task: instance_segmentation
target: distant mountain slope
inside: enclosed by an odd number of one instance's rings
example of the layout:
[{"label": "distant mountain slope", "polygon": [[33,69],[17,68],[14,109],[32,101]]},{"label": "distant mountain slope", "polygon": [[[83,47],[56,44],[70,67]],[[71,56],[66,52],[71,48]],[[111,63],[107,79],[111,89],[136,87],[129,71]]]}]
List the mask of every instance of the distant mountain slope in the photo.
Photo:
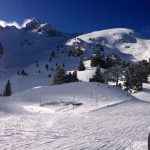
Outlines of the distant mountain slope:
[{"label": "distant mountain slope", "polygon": [[91,33],[81,35],[75,38],[68,41],[67,45],[70,46],[71,46],[76,42],[80,43],[80,44],[85,47],[82,49],[89,52],[85,52],[88,53],[92,52],[93,45],[100,44],[104,46],[106,55],[107,54],[110,53],[114,53],[120,56],[121,56],[121,58],[127,61],[135,61],[133,62],[139,61],[143,59],[149,59],[150,57],[150,39],[145,39],[143,38],[134,31],[130,29],[121,28],[117,28],[115,29],[111,29],[93,32]]},{"label": "distant mountain slope", "polygon": [[61,32],[51,25],[46,23],[41,23],[41,21],[35,18],[33,19],[20,29],[19,29],[14,26],[8,26],[0,28],[0,57],[1,55],[0,64],[1,67],[9,68],[13,66],[15,67],[24,66],[28,66],[32,64],[36,60],[41,61],[45,61],[51,51],[56,51],[58,45],[65,45],[68,47],[72,46],[76,42],[80,43],[81,47],[84,52],[84,56],[90,57],[93,52],[93,47],[98,43],[104,46],[105,52],[106,55],[110,53],[114,53],[118,55],[123,59],[127,61],[138,61],[144,59],[149,59],[150,55],[150,40],[147,40],[138,35],[135,31],[129,29],[119,28],[93,32],[91,33],[81,35],[74,38],[77,34],[69,34]]},{"label": "distant mountain slope", "polygon": [[2,55],[1,59],[0,60],[0,66],[5,68],[9,68],[23,66],[28,66],[34,63],[35,60],[41,61],[45,61],[51,51],[55,51],[58,45],[62,45],[69,39],[75,36],[77,34],[71,34],[63,33],[53,27],[49,24],[42,24],[38,19],[34,18],[29,22],[28,22],[24,28],[19,29],[14,26],[10,26],[2,27],[0,29],[0,55]]}]

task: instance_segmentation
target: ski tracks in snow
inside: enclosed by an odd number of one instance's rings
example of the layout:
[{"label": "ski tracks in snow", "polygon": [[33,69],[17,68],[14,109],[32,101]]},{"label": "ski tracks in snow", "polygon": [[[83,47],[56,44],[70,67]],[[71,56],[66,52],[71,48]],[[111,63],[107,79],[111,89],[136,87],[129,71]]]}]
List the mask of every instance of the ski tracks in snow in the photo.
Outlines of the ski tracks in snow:
[{"label": "ski tracks in snow", "polygon": [[15,115],[6,116],[2,115],[0,118],[1,122],[0,127],[0,149],[5,150],[15,150],[13,149],[22,150],[85,150],[146,150],[147,148],[146,143],[149,130],[150,122],[150,107],[149,103],[139,102],[128,102],[119,104],[112,107],[108,107],[91,112],[82,114],[55,113],[57,114],[45,113],[42,114],[38,113],[34,113]]}]

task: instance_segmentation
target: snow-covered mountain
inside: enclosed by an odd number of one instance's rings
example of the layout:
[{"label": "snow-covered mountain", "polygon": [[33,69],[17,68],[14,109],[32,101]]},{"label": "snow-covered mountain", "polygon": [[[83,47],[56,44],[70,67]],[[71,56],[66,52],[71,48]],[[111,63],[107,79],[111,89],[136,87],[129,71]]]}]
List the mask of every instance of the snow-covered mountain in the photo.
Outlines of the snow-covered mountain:
[{"label": "snow-covered mountain", "polygon": [[[76,70],[79,64],[80,57],[68,57],[67,51],[73,47],[77,45],[83,50],[84,62],[86,69],[85,71],[78,72],[78,78],[83,81],[88,81],[91,76],[95,73],[95,68],[91,68],[89,59],[91,55],[96,44],[100,44],[104,47],[104,51],[106,55],[110,53],[114,53],[118,55],[123,59],[127,61],[138,61],[144,59],[149,59],[150,55],[150,40],[143,38],[133,30],[121,28],[112,29],[94,32],[77,36],[79,34],[72,34],[61,32],[51,25],[46,23],[42,23],[39,19],[33,18],[25,24],[22,28],[18,28],[14,26],[8,26],[0,28],[0,62],[1,70],[0,68],[1,84],[0,89],[2,90],[6,84],[6,80],[10,79],[11,80],[14,92],[31,88],[35,86],[42,85],[47,85],[51,84],[52,78],[50,79],[48,78],[49,74],[53,75],[57,65],[64,65],[66,71],[71,71]],[[17,71],[21,69],[25,69],[28,74],[27,78],[22,77],[18,77]],[[56,57],[50,62],[48,61],[51,51],[55,52]],[[47,63],[52,70],[47,71],[44,67]],[[38,61],[38,68],[36,66]]]},{"label": "snow-covered mountain", "polygon": [[142,60],[148,60],[150,57],[150,39],[145,39],[139,35],[139,34],[134,31],[130,29],[121,28],[117,28],[115,29],[111,29],[93,32],[91,33],[81,35],[71,40],[66,44],[68,45],[72,45],[76,42],[81,43],[81,46],[83,46],[83,50],[87,51],[91,51],[92,49],[93,44],[99,44],[103,45],[105,49],[105,53],[114,53],[120,56],[121,56],[121,58],[127,61],[134,61],[134,62]]},{"label": "snow-covered mountain", "polygon": [[39,20],[35,18],[33,18],[30,22],[28,22],[24,28],[19,29],[14,26],[10,26],[2,27],[0,29],[0,55],[2,55],[1,59],[0,60],[0,66],[7,67],[5,68],[20,66],[27,66],[32,64],[35,60],[39,60],[40,61],[45,60],[49,53],[56,50],[57,45],[63,44],[70,38],[74,36],[71,34],[66,34],[61,32],[50,25],[48,24],[41,24]]},{"label": "snow-covered mountain", "polygon": [[[36,60],[41,61],[45,59],[48,54],[52,51],[56,51],[56,47],[61,44],[62,45],[72,46],[76,42],[80,43],[85,56],[90,56],[93,51],[93,45],[98,43],[104,46],[106,54],[113,53],[117,54],[123,59],[127,61],[138,61],[144,59],[149,59],[150,55],[150,40],[144,39],[133,30],[121,28],[98,31],[82,35],[75,37],[77,34],[69,34],[61,32],[55,28],[51,25],[46,23],[41,23],[40,19],[34,18],[27,23],[26,25],[20,29],[19,29],[14,26],[8,26],[0,28],[0,55],[2,55],[0,60],[0,64],[8,68],[12,66],[30,65]],[[71,39],[73,37],[76,38]]]},{"label": "snow-covered mountain", "polygon": [[62,33],[56,29],[51,25],[46,23],[44,24],[42,24],[40,20],[36,18],[34,18],[29,22],[27,23],[23,29],[26,31],[31,31],[40,33],[46,35],[48,37],[59,36],[63,34],[64,33]]},{"label": "snow-covered mountain", "polygon": [[[129,29],[120,28],[98,31],[82,35],[75,37],[78,34],[69,34],[61,32],[51,25],[46,23],[41,23],[40,19],[34,18],[28,22],[23,27],[19,29],[14,26],[8,26],[0,28],[0,56],[2,56],[0,60],[0,65],[7,68],[13,66],[19,66],[23,65],[24,66],[30,65],[36,60],[40,61],[45,60],[48,54],[52,51],[56,51],[58,45],[63,45],[72,46],[76,42],[80,43],[85,56],[90,56],[93,51],[93,45],[98,43],[104,46],[106,54],[110,53],[114,53],[120,56],[127,61],[138,61],[144,59],[149,59],[150,55],[150,40],[145,39],[138,34],[134,31]],[[71,39],[72,37],[76,38]]]},{"label": "snow-covered mountain", "polygon": [[[0,94],[3,93],[7,80],[11,82],[12,95],[9,97],[4,97],[0,96],[0,118],[1,122],[0,127],[0,149],[21,150],[29,149],[34,150],[50,149],[59,150],[70,150],[85,149],[90,150],[94,149],[109,150],[147,150],[147,145],[146,141],[150,127],[150,119],[149,115],[150,109],[150,102],[149,98],[150,92],[150,88],[149,83],[145,83],[143,91],[132,95],[118,87],[112,85],[93,82],[87,82],[95,73],[96,67],[91,67],[91,62],[90,58],[96,48],[99,44],[103,46],[105,55],[111,53],[119,55],[123,60],[136,62],[144,59],[148,60],[150,57],[150,40],[145,39],[134,31],[129,29],[112,29],[94,32],[82,35],[65,33],[58,30],[50,24],[42,23],[38,18],[34,18],[20,28],[13,26],[0,27]],[[60,66],[70,73],[76,70],[82,57],[69,56],[68,52],[79,47],[83,52],[82,58],[85,66],[85,71],[77,71],[78,80],[85,82],[78,82],[59,85],[52,85],[53,76],[57,67]],[[19,75],[23,68],[28,75],[27,76]],[[105,71],[105,69],[101,67],[101,71]],[[48,64],[48,68],[44,67]],[[51,58],[52,54],[55,57]]]}]

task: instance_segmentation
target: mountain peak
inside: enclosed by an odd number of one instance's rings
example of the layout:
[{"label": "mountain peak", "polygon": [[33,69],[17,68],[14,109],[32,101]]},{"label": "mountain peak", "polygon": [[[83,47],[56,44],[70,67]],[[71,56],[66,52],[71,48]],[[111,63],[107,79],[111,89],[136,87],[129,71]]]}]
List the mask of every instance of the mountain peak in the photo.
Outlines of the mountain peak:
[{"label": "mountain peak", "polygon": [[25,26],[25,30],[36,30],[40,27],[41,23],[42,22],[38,19],[34,17],[34,18],[31,19]]},{"label": "mountain peak", "polygon": [[34,17],[35,18],[33,18],[28,22],[26,24],[24,28],[25,31],[32,31],[40,33],[47,36],[48,37],[55,36],[59,36],[63,34],[50,24],[46,23],[42,23],[39,19]]}]

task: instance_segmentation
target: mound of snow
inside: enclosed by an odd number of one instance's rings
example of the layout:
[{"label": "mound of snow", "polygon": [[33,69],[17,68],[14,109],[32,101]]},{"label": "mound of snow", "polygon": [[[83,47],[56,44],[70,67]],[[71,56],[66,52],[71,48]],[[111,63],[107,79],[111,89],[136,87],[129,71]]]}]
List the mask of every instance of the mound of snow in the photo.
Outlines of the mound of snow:
[{"label": "mound of snow", "polygon": [[[78,82],[76,83],[72,83],[60,85],[52,86],[41,87],[41,86],[30,89],[13,95],[9,98],[7,99],[8,103],[9,101],[13,102],[18,103],[18,107],[26,107],[27,109],[28,105],[31,109],[32,105],[34,105],[40,107],[40,104],[43,107],[48,107],[52,111],[67,110],[65,111],[70,110],[75,113],[92,111],[93,110],[100,108],[117,104],[126,101],[130,100],[134,100],[134,98],[126,93],[128,92],[123,91],[119,88],[103,84],[96,83]],[[74,109],[73,110],[74,104],[76,109]]]}]

